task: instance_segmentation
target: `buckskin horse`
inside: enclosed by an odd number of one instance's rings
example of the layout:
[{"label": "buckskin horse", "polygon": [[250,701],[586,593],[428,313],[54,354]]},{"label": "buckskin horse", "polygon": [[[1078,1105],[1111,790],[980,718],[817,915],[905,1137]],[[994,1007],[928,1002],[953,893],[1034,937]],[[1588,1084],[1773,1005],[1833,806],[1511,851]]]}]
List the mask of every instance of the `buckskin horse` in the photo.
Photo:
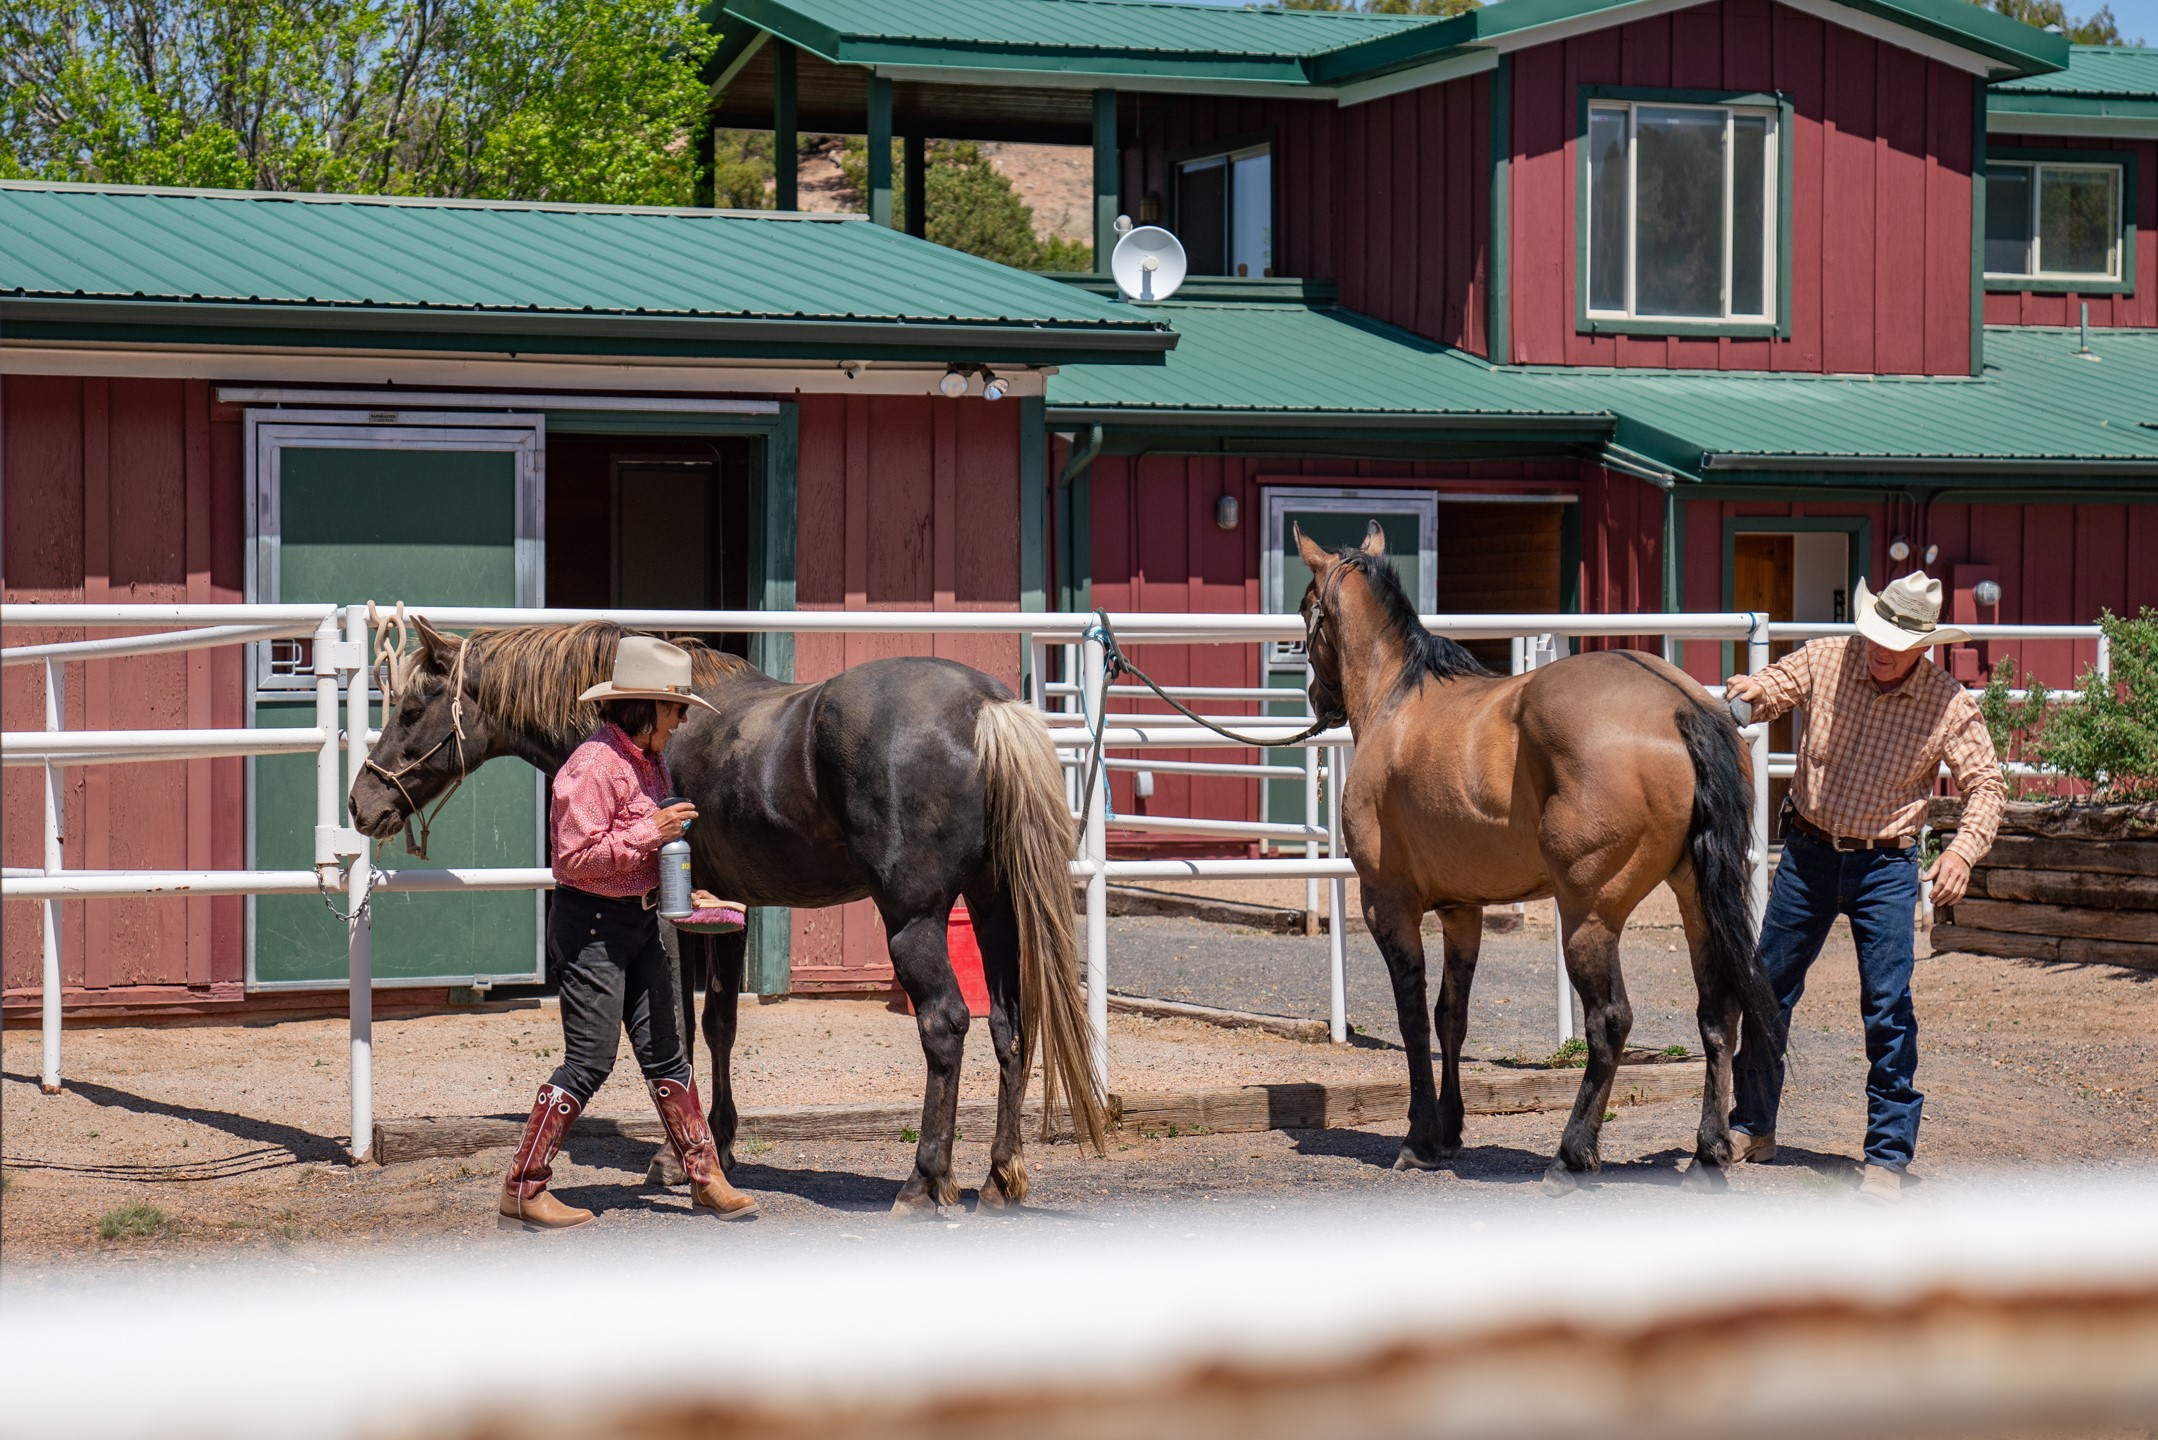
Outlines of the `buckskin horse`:
[{"label": "buckskin horse", "polygon": [[[1434,1169],[1459,1155],[1464,1116],[1459,1067],[1485,904],[1554,896],[1567,971],[1584,1007],[1588,1063],[1558,1151],[1542,1182],[1548,1194],[1567,1194],[1600,1165],[1598,1136],[1631,1017],[1619,964],[1619,936],[1629,916],[1659,882],[1676,895],[1692,960],[1707,1075],[1690,1188],[1717,1189],[1730,1156],[1731,1062],[1742,1012],[1769,1028],[1776,1006],[1753,943],[1747,865],[1752,797],[1749,760],[1732,721],[1689,676],[1656,656],[1629,650],[1583,653],[1518,676],[1493,676],[1456,643],[1425,631],[1398,580],[1375,522],[1362,545],[1329,550],[1296,533],[1300,554],[1313,577],[1303,598],[1314,714],[1350,727],[1357,746],[1341,792],[1344,838],[1359,877],[1363,915],[1389,969],[1410,1075],[1409,1129],[1395,1168]],[[1445,961],[1436,1012],[1427,1011],[1422,915],[1439,912]],[[1430,1045],[1435,1022],[1442,1054],[1442,1088],[1435,1096]]]},{"label": "buckskin horse", "polygon": [[[665,751],[676,789],[700,811],[691,833],[694,884],[755,906],[825,907],[867,897],[879,908],[897,979],[913,1002],[928,1073],[915,1165],[893,1208],[930,1211],[960,1198],[951,1171],[960,1064],[969,1018],[945,947],[949,911],[963,894],[982,950],[1000,1084],[990,1171],[979,1198],[992,1209],[1023,1200],[1029,1186],[1021,1146],[1022,1105],[1037,1044],[1043,1056],[1044,1132],[1061,1101],[1076,1130],[1099,1149],[1106,1113],[1094,1068],[1078,976],[1068,866],[1076,845],[1059,762],[1038,713],[989,676],[949,661],[918,657],[872,661],[815,684],[780,683],[740,659],[689,640],[695,688],[719,713],[694,708]],[[598,721],[596,709],[575,697],[608,674],[622,627],[599,622],[476,631],[461,640],[418,622],[419,645],[389,666],[382,734],[349,797],[355,825],[370,837],[386,840],[488,759],[516,755],[551,777]],[[730,1170],[738,1119],[728,1071],[745,953],[744,937],[682,935],[685,961],[701,947],[708,957],[703,1029],[714,1060],[710,1126]]]}]

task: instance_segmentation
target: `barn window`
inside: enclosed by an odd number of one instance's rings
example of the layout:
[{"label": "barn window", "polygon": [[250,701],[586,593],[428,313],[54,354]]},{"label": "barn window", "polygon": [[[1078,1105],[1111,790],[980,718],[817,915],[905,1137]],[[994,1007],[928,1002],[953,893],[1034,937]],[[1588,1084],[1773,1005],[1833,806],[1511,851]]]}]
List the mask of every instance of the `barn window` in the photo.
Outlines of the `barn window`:
[{"label": "barn window", "polygon": [[1989,162],[1986,169],[1985,271],[1989,279],[2119,282],[2124,273],[2122,220],[2124,167],[2118,163],[2050,161]]},{"label": "barn window", "polygon": [[1778,106],[1599,100],[1587,105],[1581,229],[1586,318],[1622,321],[1674,321],[1687,324],[1772,323],[1777,319],[1780,115]]},{"label": "barn window", "polygon": [[1273,275],[1271,222],[1273,201],[1270,146],[1261,145],[1184,161],[1177,166],[1176,197],[1177,235],[1186,250],[1190,274],[1260,277]]}]

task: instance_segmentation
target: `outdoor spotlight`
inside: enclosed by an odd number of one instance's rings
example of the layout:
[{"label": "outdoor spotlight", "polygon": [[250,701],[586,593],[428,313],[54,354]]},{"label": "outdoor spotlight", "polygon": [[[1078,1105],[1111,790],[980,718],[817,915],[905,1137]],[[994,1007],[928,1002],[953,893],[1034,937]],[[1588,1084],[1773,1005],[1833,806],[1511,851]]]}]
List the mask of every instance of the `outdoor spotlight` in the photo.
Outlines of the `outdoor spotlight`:
[{"label": "outdoor spotlight", "polygon": [[1233,530],[1238,526],[1240,515],[1240,506],[1236,495],[1224,492],[1217,500],[1215,519],[1218,527],[1225,531]]},{"label": "outdoor spotlight", "polygon": [[1129,232],[1134,227],[1130,215],[1119,215],[1115,220],[1112,227],[1115,233],[1121,236]]},{"label": "outdoor spotlight", "polygon": [[1939,548],[1937,544],[1929,544],[1924,553],[1924,563],[1929,566],[1933,565],[1939,557]]},{"label": "outdoor spotlight", "polygon": [[1911,548],[1908,542],[1900,536],[1893,540],[1888,548],[1888,553],[1892,561],[1900,563],[1908,558],[1911,552]]},{"label": "outdoor spotlight", "polygon": [[1973,598],[1978,606],[1991,609],[1998,606],[2002,597],[2002,589],[1996,580],[1985,579],[1978,582],[1973,588]]},{"label": "outdoor spotlight", "polygon": [[944,397],[954,399],[962,397],[967,392],[968,382],[966,373],[954,365],[938,382],[938,390]]},{"label": "outdoor spotlight", "polygon": [[993,401],[1003,398],[1008,390],[1008,382],[985,367],[983,371],[984,382],[982,394],[985,399]]}]

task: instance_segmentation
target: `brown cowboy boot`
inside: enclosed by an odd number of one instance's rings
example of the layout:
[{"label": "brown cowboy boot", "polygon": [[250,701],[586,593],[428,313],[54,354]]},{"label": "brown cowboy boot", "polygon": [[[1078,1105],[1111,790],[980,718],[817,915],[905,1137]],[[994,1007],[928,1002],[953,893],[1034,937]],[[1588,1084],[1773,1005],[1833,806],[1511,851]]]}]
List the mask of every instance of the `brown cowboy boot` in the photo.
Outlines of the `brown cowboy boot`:
[{"label": "brown cowboy boot", "polygon": [[568,1229],[593,1221],[592,1212],[567,1205],[546,1192],[546,1186],[551,1177],[551,1163],[582,1106],[572,1095],[551,1083],[540,1086],[531,1113],[505,1182],[499,1204],[498,1227],[543,1231]]},{"label": "brown cowboy boot", "polygon": [[747,1219],[759,1211],[757,1200],[733,1188],[724,1174],[693,1081],[651,1080],[647,1085],[666,1130],[671,1147],[688,1175],[693,1208],[707,1209],[725,1220]]}]

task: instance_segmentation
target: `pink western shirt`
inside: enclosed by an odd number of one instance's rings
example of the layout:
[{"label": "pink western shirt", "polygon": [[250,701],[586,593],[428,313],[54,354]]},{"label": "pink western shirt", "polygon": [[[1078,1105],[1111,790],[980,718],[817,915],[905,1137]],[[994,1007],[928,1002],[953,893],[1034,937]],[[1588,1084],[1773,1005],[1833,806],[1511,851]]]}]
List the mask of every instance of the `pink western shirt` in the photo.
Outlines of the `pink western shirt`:
[{"label": "pink western shirt", "polygon": [[664,762],[635,743],[620,727],[610,722],[600,726],[571,756],[556,775],[552,788],[551,833],[556,881],[595,895],[617,898],[641,895],[657,887],[659,870],[657,853],[662,841],[653,815],[670,794],[671,781]]}]

